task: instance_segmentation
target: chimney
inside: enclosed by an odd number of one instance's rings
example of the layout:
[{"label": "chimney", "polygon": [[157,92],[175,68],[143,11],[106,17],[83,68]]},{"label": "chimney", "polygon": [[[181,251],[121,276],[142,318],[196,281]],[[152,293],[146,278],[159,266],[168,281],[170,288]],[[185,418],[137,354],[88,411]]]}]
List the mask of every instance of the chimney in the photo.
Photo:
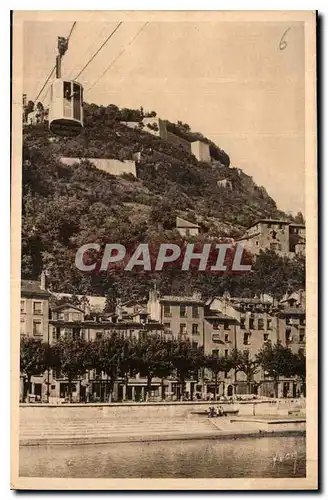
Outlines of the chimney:
[{"label": "chimney", "polygon": [[198,300],[200,301],[201,299],[201,294],[200,292],[196,290],[196,291],[193,292],[192,297],[193,299]]},{"label": "chimney", "polygon": [[158,290],[157,289],[156,283],[155,283],[152,289],[149,290],[149,301],[154,302],[155,302],[159,299],[159,295],[160,295]]},{"label": "chimney", "polygon": [[40,287],[42,290],[46,290],[47,288],[47,272],[43,270],[41,273],[41,280]]}]

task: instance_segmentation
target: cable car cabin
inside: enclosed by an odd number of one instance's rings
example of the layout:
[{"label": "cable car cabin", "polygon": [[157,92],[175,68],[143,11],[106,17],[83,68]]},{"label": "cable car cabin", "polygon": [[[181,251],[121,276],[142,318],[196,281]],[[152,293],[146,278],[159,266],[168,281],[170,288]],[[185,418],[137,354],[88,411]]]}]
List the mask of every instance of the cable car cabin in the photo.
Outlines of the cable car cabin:
[{"label": "cable car cabin", "polygon": [[83,125],[83,88],[80,83],[73,81],[65,81],[57,78],[52,84],[50,90],[49,128],[51,132],[57,135],[70,137],[78,135],[82,131]]}]

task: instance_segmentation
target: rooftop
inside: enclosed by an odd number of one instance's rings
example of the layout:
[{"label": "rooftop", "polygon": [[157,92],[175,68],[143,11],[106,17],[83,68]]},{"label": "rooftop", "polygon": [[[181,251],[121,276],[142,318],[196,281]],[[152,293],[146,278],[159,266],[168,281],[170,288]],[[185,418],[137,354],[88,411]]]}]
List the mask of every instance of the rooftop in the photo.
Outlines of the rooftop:
[{"label": "rooftop", "polygon": [[50,297],[50,293],[46,290],[42,289],[39,281],[29,280],[22,280],[21,283],[21,295],[24,296],[33,296],[37,297],[48,298]]},{"label": "rooftop", "polygon": [[160,302],[173,302],[186,303],[203,304],[203,303],[202,299],[198,297],[186,296],[172,296],[166,295],[161,297],[160,298]]},{"label": "rooftop", "polygon": [[[82,298],[83,302],[86,298],[91,309],[101,311],[104,309],[106,302],[106,297],[100,296],[96,296],[86,295],[88,296],[80,295],[76,295],[76,296],[80,301]],[[73,294],[56,292],[52,292],[52,296],[53,295],[57,298],[61,298],[65,297],[69,298],[73,296]]]},{"label": "rooftop", "polygon": [[211,319],[216,320],[214,319],[229,321],[234,322],[238,321],[236,319],[223,313],[219,312],[212,311],[208,311],[208,313],[205,313],[205,319]]},{"label": "rooftop", "polygon": [[81,308],[73,304],[66,302],[68,303],[61,304],[57,306],[53,307],[52,308],[53,311],[56,311],[67,308],[71,308],[79,311],[80,312],[85,312]]},{"label": "rooftop", "polygon": [[186,220],[179,217],[176,217],[176,226],[182,228],[199,228],[198,224],[190,222]]},{"label": "rooftop", "polygon": [[264,300],[259,298],[252,298],[234,297],[230,297],[232,298],[228,298],[228,300],[235,303],[255,304],[271,304],[272,302],[268,300]]},{"label": "rooftop", "polygon": [[142,309],[132,314],[132,318],[133,317],[140,315],[147,315],[149,314],[146,309]]},{"label": "rooftop", "polygon": [[302,307],[285,307],[285,308],[281,310],[280,314],[283,315],[305,315],[305,309]]},{"label": "rooftop", "polygon": [[292,222],[288,221],[277,219],[259,219],[248,227],[248,229],[260,223],[277,224],[281,224],[290,225],[291,223]]}]

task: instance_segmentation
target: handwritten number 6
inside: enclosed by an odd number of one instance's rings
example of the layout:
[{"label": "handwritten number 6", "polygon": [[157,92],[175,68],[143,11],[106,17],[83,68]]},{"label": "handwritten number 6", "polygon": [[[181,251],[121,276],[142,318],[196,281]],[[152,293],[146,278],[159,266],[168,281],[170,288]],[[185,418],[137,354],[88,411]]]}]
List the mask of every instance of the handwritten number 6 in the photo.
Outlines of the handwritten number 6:
[{"label": "handwritten number 6", "polygon": [[288,45],[286,40],[285,39],[285,38],[287,34],[290,29],[290,26],[283,34],[280,40],[279,47],[280,50],[285,50],[287,46]]}]

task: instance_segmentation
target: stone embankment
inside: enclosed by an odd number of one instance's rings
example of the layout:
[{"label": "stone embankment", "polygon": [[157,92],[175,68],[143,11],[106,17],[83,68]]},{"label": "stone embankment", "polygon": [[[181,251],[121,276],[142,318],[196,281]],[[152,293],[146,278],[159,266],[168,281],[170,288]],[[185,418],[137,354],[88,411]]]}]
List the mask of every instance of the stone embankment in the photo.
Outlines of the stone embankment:
[{"label": "stone embankment", "polygon": [[210,418],[205,413],[209,407],[209,403],[165,403],[81,404],[49,405],[20,405],[20,424],[19,439],[20,445],[75,444],[91,444],[116,442],[195,439],[216,439],[301,434],[305,432],[305,413],[304,404],[294,400],[293,402],[251,402],[228,404],[222,405],[226,410],[238,410],[238,415]]}]

